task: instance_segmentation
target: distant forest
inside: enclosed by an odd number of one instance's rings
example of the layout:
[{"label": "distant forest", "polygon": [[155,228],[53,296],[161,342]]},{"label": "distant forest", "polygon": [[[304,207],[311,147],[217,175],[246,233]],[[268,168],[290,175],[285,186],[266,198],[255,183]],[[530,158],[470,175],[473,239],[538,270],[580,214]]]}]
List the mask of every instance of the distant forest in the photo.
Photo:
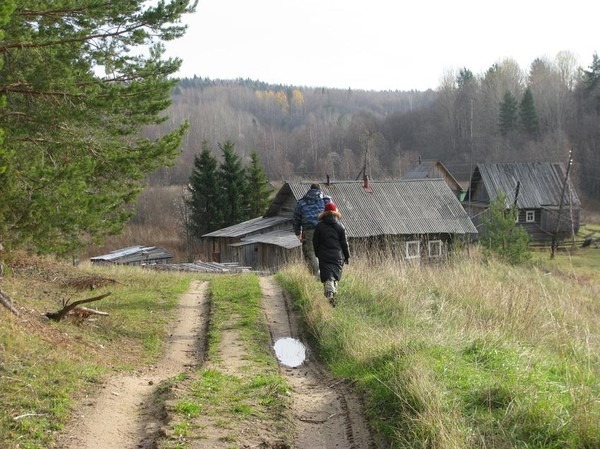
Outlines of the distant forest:
[{"label": "distant forest", "polygon": [[476,75],[466,68],[446,73],[436,91],[369,91],[273,85],[247,79],[229,80],[214,80],[198,77],[181,80],[173,92],[173,102],[165,129],[187,120],[190,125],[181,154],[173,167],[159,170],[151,176],[151,185],[187,184],[195,157],[205,140],[220,159],[217,143],[234,142],[237,154],[245,161],[255,149],[270,180],[304,180],[325,181],[327,174],[334,180],[358,179],[365,173],[372,179],[398,178],[423,160],[440,160],[465,187],[474,164],[481,162],[546,161],[567,163],[569,150],[574,154],[573,178],[583,197],[600,198],[600,60],[596,54],[590,67],[579,67],[571,53],[562,52],[554,60],[536,59],[525,71],[513,60],[508,59],[494,65],[481,75]]}]

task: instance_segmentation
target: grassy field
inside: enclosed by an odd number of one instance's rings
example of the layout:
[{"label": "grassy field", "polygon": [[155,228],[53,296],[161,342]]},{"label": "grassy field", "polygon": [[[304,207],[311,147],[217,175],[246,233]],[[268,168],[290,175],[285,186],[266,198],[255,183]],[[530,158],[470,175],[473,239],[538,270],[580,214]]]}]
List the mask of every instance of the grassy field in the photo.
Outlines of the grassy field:
[{"label": "grassy field", "polygon": [[[558,252],[554,259],[540,251],[527,266],[513,267],[481,259],[475,251],[438,266],[409,267],[382,255],[378,260],[354,258],[344,271],[337,307],[333,310],[322,295],[322,288],[301,265],[290,265],[276,277],[293,295],[321,357],[336,376],[352,379],[367,397],[367,410],[374,427],[392,448],[600,448],[600,306],[599,249],[590,247]],[[168,324],[173,318],[177,298],[188,288],[191,276],[124,267],[114,268],[74,267],[22,256],[12,261],[0,282],[0,287],[12,296],[23,313],[16,318],[3,309],[0,324],[0,447],[10,449],[51,447],[55,434],[62,429],[76,400],[97,388],[103,375],[136,368],[159,358]],[[191,374],[173,379],[179,393],[169,404],[175,417],[165,447],[182,448],[202,433],[203,419],[213,419],[225,428],[246,419],[286,423],[279,415],[285,407],[286,390],[268,347],[268,338],[259,305],[260,291],[255,275],[209,277],[212,308],[207,363]],[[93,305],[111,314],[82,325],[72,321],[51,323],[42,314],[62,308],[62,302],[94,296],[107,292],[113,294]],[[221,366],[219,346],[224,331],[234,330],[245,340],[247,375],[233,376]],[[96,290],[81,290],[92,277]]]},{"label": "grassy field", "polygon": [[599,248],[575,254],[559,253],[551,262],[548,255],[540,255],[531,265],[514,267],[491,261],[485,262],[473,253],[468,257],[457,257],[445,266],[425,267],[407,266],[383,256],[380,260],[354,260],[345,269],[336,309],[330,309],[322,295],[322,286],[310,277],[303,266],[291,266],[278,275],[279,280],[293,293],[324,359],[335,374],[352,379],[366,394],[370,418],[374,426],[393,448],[598,448],[600,444],[600,284],[597,277]]},{"label": "grassy field", "polygon": [[577,240],[583,240],[584,237],[589,236],[599,240],[595,243],[586,248],[578,247],[565,249],[558,252],[554,259],[550,259],[550,253],[547,251],[539,251],[534,253],[534,259],[537,265],[561,274],[572,277],[574,280],[584,282],[588,280],[593,280],[596,284],[600,284],[600,228],[600,224],[587,224],[580,229],[577,236]]}]

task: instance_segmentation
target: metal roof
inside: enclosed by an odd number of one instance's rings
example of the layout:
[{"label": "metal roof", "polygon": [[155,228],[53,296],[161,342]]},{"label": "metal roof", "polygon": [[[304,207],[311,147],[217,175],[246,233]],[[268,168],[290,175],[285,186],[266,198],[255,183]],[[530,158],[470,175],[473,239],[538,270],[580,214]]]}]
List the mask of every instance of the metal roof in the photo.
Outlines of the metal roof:
[{"label": "metal roof", "polygon": [[458,190],[463,188],[442,162],[437,160],[422,160],[417,166],[403,174],[401,177],[402,180],[411,179],[441,178],[444,178],[452,182]]},{"label": "metal roof", "polygon": [[[551,207],[560,205],[562,191],[566,172],[563,164],[546,162],[518,162],[514,163],[503,163],[477,164],[474,177],[479,173],[489,197],[493,199],[501,192],[507,195],[507,207],[513,204],[516,191],[517,183],[520,183],[519,191],[517,199],[517,208],[522,209],[531,209],[545,207]],[[569,205],[580,207],[580,201],[569,178],[568,183],[569,188],[565,190],[563,205]]]},{"label": "metal roof", "polygon": [[270,217],[259,217],[240,223],[205,234],[201,237],[229,237],[236,238],[245,236],[245,235],[263,230],[290,220],[290,217],[276,216]]},{"label": "metal roof", "polygon": [[92,262],[96,262],[127,263],[138,261],[162,259],[166,259],[173,258],[173,255],[165,249],[154,246],[144,246],[136,245],[112,251],[108,254],[89,258]]},{"label": "metal roof", "polygon": [[[363,181],[344,181],[320,185],[325,194],[331,196],[342,215],[342,220],[347,230],[348,237],[365,237],[383,235],[403,235],[441,233],[461,234],[478,233],[460,202],[443,179],[421,179],[417,180],[369,181],[368,188],[364,187]],[[294,196],[296,200],[302,197],[310,187],[311,182],[288,182],[282,188],[274,201],[279,197],[279,204],[283,203],[281,196],[285,195],[286,190]],[[271,207],[268,213],[277,212]]]},{"label": "metal roof", "polygon": [[262,234],[258,234],[242,238],[240,242],[229,245],[232,246],[242,246],[255,243],[261,243],[270,244],[288,249],[292,249],[301,246],[301,243],[292,231],[278,230]]}]

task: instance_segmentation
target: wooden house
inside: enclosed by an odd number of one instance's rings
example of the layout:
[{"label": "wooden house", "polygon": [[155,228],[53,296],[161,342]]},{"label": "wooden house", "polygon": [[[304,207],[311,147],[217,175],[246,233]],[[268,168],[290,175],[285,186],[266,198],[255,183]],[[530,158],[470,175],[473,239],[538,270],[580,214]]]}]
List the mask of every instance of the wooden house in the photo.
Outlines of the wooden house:
[{"label": "wooden house", "polygon": [[463,187],[449,171],[441,161],[433,160],[426,160],[422,161],[420,160],[418,165],[401,176],[401,180],[416,179],[443,179],[458,198],[462,200],[466,192]]},{"label": "wooden house", "polygon": [[[442,178],[392,181],[343,181],[320,185],[323,192],[331,197],[340,210],[351,246],[356,250],[380,249],[390,251],[400,258],[418,260],[440,260],[449,253],[454,239],[477,232],[460,202]],[[203,239],[214,260],[220,262],[236,262],[264,270],[275,270],[287,261],[301,259],[301,246],[292,229],[293,215],[297,201],[310,189],[311,182],[286,182],[276,194],[264,216],[204,235]]]},{"label": "wooden house", "polygon": [[579,228],[581,203],[570,179],[566,179],[566,170],[564,164],[544,162],[520,162],[516,163],[495,163],[477,164],[472,175],[471,184],[463,204],[480,233],[486,233],[482,223],[482,219],[491,202],[502,192],[506,197],[506,209],[515,204],[518,210],[517,222],[526,229],[533,244],[550,244],[555,234],[559,242],[577,232]]},{"label": "wooden house", "polygon": [[144,246],[136,245],[109,252],[111,253],[90,258],[92,264],[109,264],[132,265],[145,265],[164,264],[168,263],[173,259],[173,255],[165,249],[154,246]]}]

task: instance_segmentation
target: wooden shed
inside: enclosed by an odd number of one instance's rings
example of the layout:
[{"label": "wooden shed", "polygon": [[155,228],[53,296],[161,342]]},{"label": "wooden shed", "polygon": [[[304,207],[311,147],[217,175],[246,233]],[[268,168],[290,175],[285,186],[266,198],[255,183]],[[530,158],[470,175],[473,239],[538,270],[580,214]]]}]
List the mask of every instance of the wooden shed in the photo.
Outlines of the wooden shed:
[{"label": "wooden shed", "polygon": [[274,269],[280,266],[292,258],[300,255],[300,242],[291,231],[291,217],[275,215],[271,217],[259,217],[203,235],[202,242],[203,254],[209,257],[211,261],[220,263],[237,262],[244,266],[249,266],[259,270]]}]

